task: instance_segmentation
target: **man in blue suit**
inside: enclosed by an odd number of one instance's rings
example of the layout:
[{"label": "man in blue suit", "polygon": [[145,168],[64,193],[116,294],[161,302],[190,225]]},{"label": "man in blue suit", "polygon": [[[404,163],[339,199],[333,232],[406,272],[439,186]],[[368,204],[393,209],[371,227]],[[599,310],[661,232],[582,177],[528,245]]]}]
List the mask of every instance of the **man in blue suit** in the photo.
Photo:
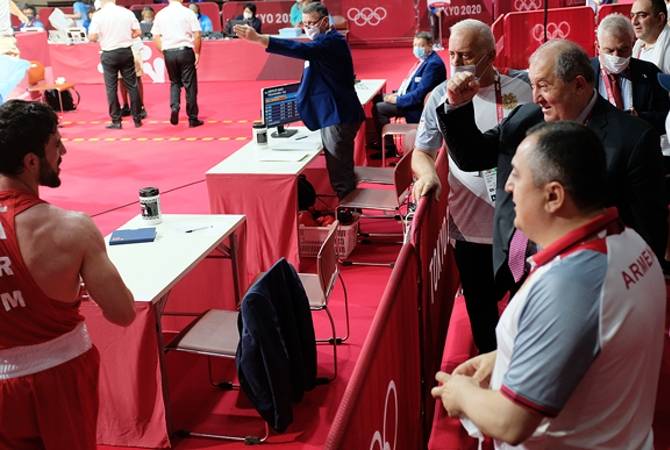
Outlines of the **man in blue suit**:
[{"label": "man in blue suit", "polygon": [[303,42],[260,35],[252,28],[246,25],[236,25],[234,31],[238,37],[257,43],[265,47],[266,51],[308,61],[302,76],[301,84],[297,97],[300,116],[306,127],[311,130],[320,130],[326,157],[326,162],[331,184],[340,199],[344,197],[356,187],[353,167],[354,138],[365,116],[354,87],[355,79],[351,54],[348,44],[340,33],[330,28],[327,8],[318,1],[304,6],[302,19],[304,30],[311,42]]},{"label": "man in blue suit", "polygon": [[[415,35],[413,43],[413,54],[419,61],[411,68],[397,91],[391,94],[384,95],[383,101],[375,103],[374,114],[377,131],[377,142],[372,144],[371,147],[380,147],[380,142],[382,127],[389,123],[392,117],[404,117],[407,123],[418,123],[421,117],[425,96],[446,79],[446,69],[443,61],[437,53],[433,51],[433,36],[427,32],[420,32]],[[386,149],[391,153],[395,153],[392,136],[387,136]]]}]

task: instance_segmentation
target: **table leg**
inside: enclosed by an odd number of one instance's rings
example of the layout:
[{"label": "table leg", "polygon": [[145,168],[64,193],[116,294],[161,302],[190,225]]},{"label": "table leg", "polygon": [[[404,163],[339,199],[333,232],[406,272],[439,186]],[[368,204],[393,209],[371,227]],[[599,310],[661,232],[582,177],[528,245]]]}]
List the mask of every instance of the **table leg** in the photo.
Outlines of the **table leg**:
[{"label": "table leg", "polygon": [[159,348],[159,364],[161,372],[161,380],[165,410],[166,426],[168,432],[168,436],[172,436],[174,431],[171,410],[171,404],[169,396],[167,373],[167,367],[165,359],[165,343],[163,337],[161,320],[170,292],[168,292],[159,299],[153,306],[155,316],[156,326],[157,340]]},{"label": "table leg", "polygon": [[235,293],[235,297],[236,305],[240,306],[241,302],[240,282],[239,277],[239,270],[237,254],[237,237],[235,232],[230,235],[230,247],[229,251],[231,261],[231,265],[233,273],[233,280]]},{"label": "table leg", "polygon": [[229,247],[222,243],[216,249],[221,252],[222,256],[208,256],[208,258],[225,258],[231,260],[232,278],[233,277],[235,305],[239,306],[241,299],[240,285],[238,268],[239,268],[237,256],[237,240],[236,233],[232,233],[229,238],[230,242]]}]

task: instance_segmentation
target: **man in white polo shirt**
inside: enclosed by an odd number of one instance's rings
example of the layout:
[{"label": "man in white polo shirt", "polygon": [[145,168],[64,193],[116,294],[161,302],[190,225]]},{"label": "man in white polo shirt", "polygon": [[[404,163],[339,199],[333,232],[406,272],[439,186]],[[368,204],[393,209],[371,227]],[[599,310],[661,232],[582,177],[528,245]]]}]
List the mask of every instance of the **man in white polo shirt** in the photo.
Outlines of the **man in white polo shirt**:
[{"label": "man in white polo shirt", "polygon": [[116,5],[114,0],[103,0],[101,8],[94,15],[89,26],[89,40],[94,42],[98,41],[102,50],[101,59],[111,122],[107,127],[111,129],[121,129],[121,110],[117,95],[118,75],[120,71],[125,86],[130,96],[131,110],[135,127],[142,127],[141,112],[141,104],[139,95],[133,55],[131,48],[134,38],[140,36],[141,32],[138,20],[130,10]]},{"label": "man in white polo shirt", "polygon": [[166,66],[171,83],[170,90],[170,104],[171,110],[170,121],[171,125],[178,125],[179,118],[181,87],[185,87],[186,99],[186,109],[190,127],[198,127],[205,123],[198,118],[199,111],[197,101],[197,75],[196,68],[199,58],[201,46],[201,28],[196,14],[177,0],[170,0],[169,5],[156,14],[151,32],[158,49],[163,51]]},{"label": "man in white polo shirt", "polygon": [[479,431],[494,438],[497,449],[653,449],[652,421],[664,341],[665,285],[661,267],[650,246],[633,230],[624,226],[615,208],[607,209],[606,155],[596,133],[576,122],[558,121],[535,126],[521,143],[512,160],[512,171],[504,188],[512,194],[516,215],[514,225],[540,246],[540,251],[531,257],[531,272],[505,310],[496,329],[498,349],[465,362],[450,375],[439,371],[435,378],[442,384],[431,391],[434,397],[441,399],[450,416],[459,416],[472,435]]},{"label": "man in white polo shirt", "polygon": [[670,73],[670,55],[667,54],[670,50],[670,28],[667,24],[667,7],[664,0],[636,0],[633,4],[630,15],[634,30],[637,40],[633,48],[632,56],[639,59],[653,63],[664,73]]},{"label": "man in white polo shirt", "polygon": [[28,19],[12,0],[0,0],[0,55],[19,57],[19,51],[16,45],[16,40],[14,37],[11,22],[10,14],[17,16],[24,24],[28,22]]}]

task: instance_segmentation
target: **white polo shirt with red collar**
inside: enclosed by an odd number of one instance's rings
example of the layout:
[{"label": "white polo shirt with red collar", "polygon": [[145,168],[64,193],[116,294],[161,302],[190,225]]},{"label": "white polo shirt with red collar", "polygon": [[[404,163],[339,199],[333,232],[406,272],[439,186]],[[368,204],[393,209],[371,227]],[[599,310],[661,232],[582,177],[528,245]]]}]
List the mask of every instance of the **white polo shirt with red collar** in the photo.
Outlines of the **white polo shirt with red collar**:
[{"label": "white polo shirt with red collar", "polygon": [[533,435],[518,447],[496,441],[497,449],[653,449],[652,423],[663,347],[666,293],[661,267],[649,246],[634,230],[623,227],[613,207],[582,227],[573,231],[531,257],[533,271],[505,310],[496,329],[498,350],[490,385],[515,403],[546,416]]}]

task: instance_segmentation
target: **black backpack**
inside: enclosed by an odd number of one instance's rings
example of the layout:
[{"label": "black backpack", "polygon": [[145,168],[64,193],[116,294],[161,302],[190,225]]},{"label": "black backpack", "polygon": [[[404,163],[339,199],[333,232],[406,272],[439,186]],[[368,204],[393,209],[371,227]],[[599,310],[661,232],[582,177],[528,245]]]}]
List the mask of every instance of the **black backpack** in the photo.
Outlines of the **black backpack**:
[{"label": "black backpack", "polygon": [[[80,95],[76,90],[72,89],[62,91],[59,99],[59,93],[57,89],[44,90],[44,101],[55,111],[71,111],[76,109],[80,101]],[[74,102],[72,92],[76,93],[77,99],[76,105]],[[61,109],[60,97],[61,98],[63,104]]]},{"label": "black backpack", "polygon": [[298,177],[298,183],[297,187],[298,193],[298,210],[306,210],[314,205],[316,200],[316,192],[314,187],[308,180],[305,175],[301,174]]}]

